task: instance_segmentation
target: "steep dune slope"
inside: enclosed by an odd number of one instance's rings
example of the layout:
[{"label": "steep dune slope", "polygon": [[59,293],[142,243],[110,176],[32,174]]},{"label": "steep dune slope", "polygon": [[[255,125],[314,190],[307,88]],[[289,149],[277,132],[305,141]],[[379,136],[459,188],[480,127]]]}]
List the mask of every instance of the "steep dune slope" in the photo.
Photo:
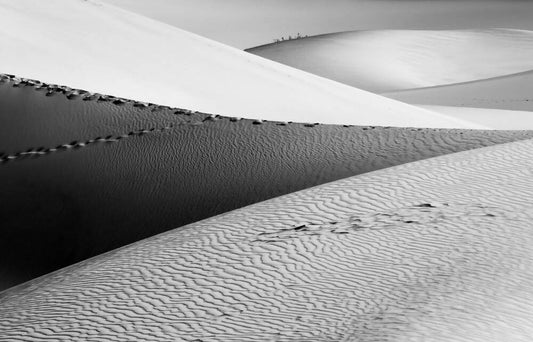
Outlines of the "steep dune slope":
[{"label": "steep dune slope", "polygon": [[428,127],[480,127],[375,95],[272,62],[179,29],[97,1],[37,0],[0,0],[0,43],[2,47],[0,54],[1,71],[41,80],[49,83],[66,84],[73,87],[149,102],[221,114],[273,120],[353,124]]},{"label": "steep dune slope", "polygon": [[521,72],[533,69],[533,31],[502,29],[487,29],[483,30],[386,30],[345,32],[322,35],[261,46],[247,50],[248,52],[315,74],[359,88],[375,92],[385,92],[471,81]]},{"label": "steep dune slope", "polygon": [[303,341],[530,341],[532,335],[533,307],[533,216],[531,171],[533,167],[533,139],[425,160],[338,181],[261,203],[154,237],[81,263],[4,292],[0,301],[0,335],[8,339],[152,341]]},{"label": "steep dune slope", "polygon": [[407,129],[386,127],[360,127],[268,122],[235,119],[140,103],[27,81],[23,82],[7,77],[1,77],[0,88],[0,145],[2,149],[0,168],[0,215],[3,219],[0,231],[0,287],[4,288],[86,258],[155,234],[250,204],[330,181],[386,167],[453,152],[533,137],[533,132],[519,132],[468,130]]},{"label": "steep dune slope", "polygon": [[410,103],[433,105],[456,106],[467,107],[490,108],[526,111],[533,111],[533,93],[530,88],[533,84],[533,71],[504,76],[495,78],[445,86],[416,89],[387,93],[383,95]]}]

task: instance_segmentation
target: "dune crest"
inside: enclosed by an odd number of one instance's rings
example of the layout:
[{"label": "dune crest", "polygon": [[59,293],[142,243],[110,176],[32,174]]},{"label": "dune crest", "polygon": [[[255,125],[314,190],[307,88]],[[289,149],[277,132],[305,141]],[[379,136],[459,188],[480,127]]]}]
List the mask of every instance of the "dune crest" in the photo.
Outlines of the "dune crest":
[{"label": "dune crest", "polygon": [[0,60],[2,71],[49,83],[66,84],[72,87],[142,101],[225,115],[270,120],[389,126],[459,128],[483,128],[477,125],[395,101],[282,65],[130,12],[112,6],[91,1],[33,0],[0,0],[0,42],[2,49]]},{"label": "dune crest", "polygon": [[385,30],[345,32],[321,35],[251,48],[248,52],[303,70],[359,88],[379,93],[415,88],[429,87],[484,79],[527,71],[533,69],[533,31],[510,29],[479,29],[475,30]]}]

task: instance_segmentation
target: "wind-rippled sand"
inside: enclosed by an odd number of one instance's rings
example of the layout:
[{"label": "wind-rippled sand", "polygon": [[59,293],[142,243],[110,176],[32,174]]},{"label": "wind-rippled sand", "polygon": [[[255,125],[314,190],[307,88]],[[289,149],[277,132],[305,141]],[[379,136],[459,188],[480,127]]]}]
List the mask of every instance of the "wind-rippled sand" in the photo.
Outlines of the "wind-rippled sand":
[{"label": "wind-rippled sand", "polygon": [[427,159],[338,181],[260,203],[157,236],[78,264],[4,292],[0,301],[0,336],[7,340],[169,341],[221,341],[529,341],[533,331],[530,323],[533,319],[533,207],[532,203],[533,139]]},{"label": "wind-rippled sand", "polygon": [[244,120],[143,103],[40,82],[4,76],[0,88],[0,144],[3,150],[0,156],[0,178],[4,180],[0,193],[0,215],[3,219],[0,231],[0,290],[82,260],[155,234],[248,205],[313,186],[374,170],[445,154],[533,137],[533,131],[446,130],[365,126],[347,126]]}]

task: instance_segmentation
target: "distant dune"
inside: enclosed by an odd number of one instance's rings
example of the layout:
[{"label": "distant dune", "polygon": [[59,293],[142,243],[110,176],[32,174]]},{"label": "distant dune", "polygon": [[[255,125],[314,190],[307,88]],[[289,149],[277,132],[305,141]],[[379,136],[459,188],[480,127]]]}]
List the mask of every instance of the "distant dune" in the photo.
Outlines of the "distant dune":
[{"label": "distant dune", "polygon": [[533,30],[531,15],[533,11],[533,2],[525,0],[470,0],[466,1],[446,0],[423,1],[417,0],[328,0],[275,0],[267,1],[231,0],[103,0],[107,2],[170,24],[237,48],[243,49],[271,42],[273,38],[301,33],[311,35],[358,30],[407,29],[445,29],[502,27]]},{"label": "distant dune", "polygon": [[3,76],[0,85],[0,145],[4,152],[0,157],[0,178],[5,180],[0,188],[0,215],[2,219],[0,245],[0,287],[5,288],[83,259],[158,233],[257,202],[327,182],[386,167],[453,152],[533,137],[533,132],[515,131],[449,130],[363,126],[356,127],[242,120],[135,102],[118,98]]},{"label": "distant dune", "polygon": [[470,121],[470,122],[482,124],[492,129],[507,130],[516,130],[533,129],[533,111],[525,111],[483,108],[464,107],[450,106],[426,105],[418,105],[419,107],[442,113],[449,116],[459,118]]},{"label": "distant dune", "polygon": [[[157,236],[83,262],[4,292],[0,301],[0,335],[5,339],[70,341],[75,340],[173,341],[470,341],[530,341],[533,334],[533,232],[532,225],[533,215],[531,171],[533,167],[533,139],[415,162],[331,183],[254,205]],[[45,157],[9,165],[45,170],[48,166],[35,163],[52,159]],[[69,153],[56,154],[55,159],[78,155],[95,147]],[[179,204],[171,201],[177,211],[184,209]],[[112,233],[108,230],[100,234],[107,239]],[[175,175],[186,183],[188,177]]]},{"label": "distant dune", "polygon": [[459,84],[455,84],[446,86],[425,88],[394,92],[383,94],[386,96],[410,103],[433,105],[458,106],[465,107],[492,108],[525,111],[533,111],[533,70],[526,72],[489,79]]},{"label": "distant dune", "polygon": [[452,117],[494,129],[533,129],[533,121],[533,99],[531,88],[533,81],[533,31],[501,29],[480,30],[444,30],[438,31],[416,30],[387,30],[347,32],[323,35],[270,44],[247,50],[252,53],[319,75],[360,88],[381,93],[385,96]]},{"label": "distant dune", "polygon": [[359,88],[378,93],[425,87],[429,87],[484,79],[527,71],[533,69],[533,31],[502,29],[478,30],[385,30],[345,32],[321,35],[287,41],[261,46],[246,50],[251,53],[315,74]]},{"label": "distant dune", "polygon": [[71,87],[154,103],[226,115],[273,120],[368,125],[459,128],[482,128],[472,124],[395,101],[282,65],[139,15],[96,1],[72,1],[52,0],[42,1],[28,0],[0,0],[0,44],[2,48],[0,59],[1,71],[56,84],[67,84]]}]

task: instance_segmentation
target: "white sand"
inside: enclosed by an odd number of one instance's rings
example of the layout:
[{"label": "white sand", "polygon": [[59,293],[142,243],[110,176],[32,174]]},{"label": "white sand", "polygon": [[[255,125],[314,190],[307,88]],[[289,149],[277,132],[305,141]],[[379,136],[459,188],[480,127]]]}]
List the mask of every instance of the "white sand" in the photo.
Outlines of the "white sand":
[{"label": "white sand", "polygon": [[257,204],[162,234],[56,272],[5,292],[0,300],[0,335],[7,339],[90,340],[105,336],[105,340],[152,341],[230,341],[462,341],[466,342],[531,341],[533,314],[533,215],[531,171],[533,167],[533,139],[419,161],[334,182]]},{"label": "white sand", "polygon": [[533,111],[533,94],[532,90],[533,80],[533,71],[521,73],[495,78],[471,82],[438,87],[423,88],[390,93],[383,94],[386,96],[410,103],[451,106],[505,109],[523,111]]},{"label": "white sand", "polygon": [[493,129],[500,130],[516,130],[533,129],[533,111],[506,110],[502,109],[480,108],[448,106],[426,105],[417,105],[420,107],[454,117],[466,120],[470,122],[481,124]]},{"label": "white sand", "polygon": [[480,127],[459,120],[394,101],[281,65],[118,8],[93,1],[69,0],[0,0],[0,43],[2,47],[0,57],[1,72],[137,100],[227,115],[273,120],[369,125],[431,127]]},{"label": "white sand", "polygon": [[533,129],[533,116],[526,111],[533,111],[533,97],[531,90],[533,79],[533,31],[502,29],[476,30],[426,31],[420,30],[389,30],[350,32],[331,34],[267,45],[249,51],[270,59],[354,86],[377,92],[384,92],[382,95],[423,108],[494,129]]},{"label": "white sand", "polygon": [[275,38],[301,33],[310,35],[357,30],[404,29],[444,29],[501,27],[525,29],[533,29],[533,2],[521,0],[435,0],[431,1],[409,0],[267,0],[260,1],[242,0],[104,0],[107,2],[155,19],[241,49],[248,48],[271,42]]},{"label": "white sand", "polygon": [[533,31],[501,29],[489,29],[485,30],[448,30],[438,31],[416,30],[388,30],[347,32],[323,35],[273,44],[255,48],[248,51],[266,58],[356,87],[375,92],[384,92],[457,83],[489,78],[521,72],[533,69]]}]

